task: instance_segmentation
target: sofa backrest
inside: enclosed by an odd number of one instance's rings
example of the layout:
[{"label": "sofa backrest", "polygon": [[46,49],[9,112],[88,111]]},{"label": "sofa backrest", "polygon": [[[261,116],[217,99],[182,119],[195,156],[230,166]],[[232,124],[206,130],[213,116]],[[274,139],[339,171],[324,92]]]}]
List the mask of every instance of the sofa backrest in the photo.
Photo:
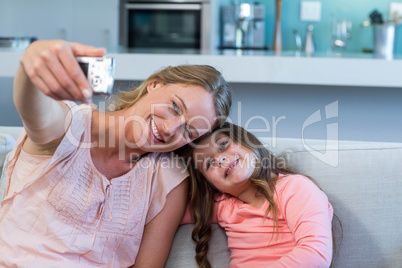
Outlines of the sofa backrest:
[{"label": "sofa backrest", "polygon": [[[338,255],[335,260],[335,267],[363,267],[400,268],[402,263],[402,233],[400,229],[402,220],[402,144],[398,143],[361,142],[345,141],[305,140],[280,138],[276,139],[261,139],[266,146],[280,158],[282,157],[299,172],[313,177],[327,194],[343,227],[343,238]],[[194,258],[194,244],[191,239],[192,224],[179,226],[167,263],[165,267],[184,268],[197,267]],[[213,267],[228,267],[230,259],[230,252],[227,246],[227,239],[223,231],[218,225],[214,225],[209,255]],[[16,138],[21,129],[17,127],[0,127],[0,132],[7,141],[0,144],[0,161],[11,148],[13,141],[12,137]]]}]

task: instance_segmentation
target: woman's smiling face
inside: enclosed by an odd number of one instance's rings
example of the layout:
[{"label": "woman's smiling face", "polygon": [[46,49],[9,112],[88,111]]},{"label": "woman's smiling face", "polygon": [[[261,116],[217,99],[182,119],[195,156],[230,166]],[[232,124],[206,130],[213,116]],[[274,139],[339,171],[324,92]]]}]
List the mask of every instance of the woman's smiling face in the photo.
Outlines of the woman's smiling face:
[{"label": "woman's smiling face", "polygon": [[[165,85],[157,82],[153,82],[148,85],[148,93],[139,100],[139,102],[132,107],[132,114],[138,115],[132,120],[132,139],[139,149],[145,152],[168,152],[179,148],[209,131],[216,121],[214,102],[211,95],[202,87],[194,85],[172,84]],[[127,138],[131,141],[130,136]]]},{"label": "woman's smiling face", "polygon": [[243,192],[247,190],[251,184],[250,178],[255,169],[257,159],[253,153],[238,144],[234,143],[227,135],[220,133],[216,135],[212,135],[198,142],[193,154],[194,159],[196,166],[204,177],[221,192],[230,194],[234,196],[238,196]]}]

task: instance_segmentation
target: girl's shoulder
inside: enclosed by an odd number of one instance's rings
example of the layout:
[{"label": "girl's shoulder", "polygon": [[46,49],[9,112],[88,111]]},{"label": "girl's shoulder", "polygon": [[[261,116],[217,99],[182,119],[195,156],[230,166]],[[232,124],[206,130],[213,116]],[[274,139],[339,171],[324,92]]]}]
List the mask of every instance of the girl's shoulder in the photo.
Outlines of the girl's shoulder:
[{"label": "girl's shoulder", "polygon": [[243,203],[238,199],[230,195],[225,194],[221,194],[221,195],[215,197],[215,203],[214,212],[217,218],[217,222],[220,224],[225,223],[232,222],[234,218],[238,217],[239,215],[239,209]]},{"label": "girl's shoulder", "polygon": [[215,203],[219,211],[219,209],[222,209],[224,210],[230,207],[234,209],[236,205],[237,206],[242,203],[239,199],[228,194],[220,194],[216,196],[215,197]]},{"label": "girl's shoulder", "polygon": [[237,198],[233,197],[233,196],[228,194],[222,193],[223,194],[219,194],[214,197],[216,203],[223,204],[231,204],[236,202]]},{"label": "girl's shoulder", "polygon": [[277,192],[282,192],[286,190],[295,189],[309,189],[313,188],[314,189],[319,189],[317,185],[309,178],[306,176],[299,174],[279,174],[278,177],[277,184],[276,182],[275,188]]},{"label": "girl's shoulder", "polygon": [[279,173],[278,175],[277,184],[280,183],[286,183],[290,181],[295,181],[307,179],[308,180],[310,179],[304,175],[295,173],[296,174],[285,174]]}]

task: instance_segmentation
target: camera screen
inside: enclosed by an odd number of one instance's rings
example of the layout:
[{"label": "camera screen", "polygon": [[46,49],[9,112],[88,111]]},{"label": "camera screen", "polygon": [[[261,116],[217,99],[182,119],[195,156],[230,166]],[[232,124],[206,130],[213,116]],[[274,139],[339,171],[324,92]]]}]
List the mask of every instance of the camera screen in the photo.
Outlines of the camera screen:
[{"label": "camera screen", "polygon": [[90,63],[78,62],[80,66],[86,77],[88,76],[88,72],[89,64]]}]

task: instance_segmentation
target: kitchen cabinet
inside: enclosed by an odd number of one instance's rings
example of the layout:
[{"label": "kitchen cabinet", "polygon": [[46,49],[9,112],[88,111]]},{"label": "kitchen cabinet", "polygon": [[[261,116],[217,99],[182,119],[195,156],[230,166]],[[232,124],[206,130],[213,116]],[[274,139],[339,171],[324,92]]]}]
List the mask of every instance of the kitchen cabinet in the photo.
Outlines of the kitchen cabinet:
[{"label": "kitchen cabinet", "polygon": [[72,6],[69,1],[63,1],[41,0],[36,1],[22,0],[2,0],[0,6],[0,36],[8,37],[21,36],[34,36],[42,39],[55,38],[63,38],[72,26],[71,23]]},{"label": "kitchen cabinet", "polygon": [[0,36],[33,36],[39,39],[64,39],[70,41],[79,42],[96,46],[112,47],[117,45],[118,41],[118,12],[119,0],[69,0],[62,1],[46,0],[1,0],[0,5]]},{"label": "kitchen cabinet", "polygon": [[75,0],[71,2],[75,5],[73,6],[74,12],[72,16],[72,33],[71,40],[74,41],[96,46],[110,47],[114,47],[118,45],[118,28],[119,6],[119,0]]}]

